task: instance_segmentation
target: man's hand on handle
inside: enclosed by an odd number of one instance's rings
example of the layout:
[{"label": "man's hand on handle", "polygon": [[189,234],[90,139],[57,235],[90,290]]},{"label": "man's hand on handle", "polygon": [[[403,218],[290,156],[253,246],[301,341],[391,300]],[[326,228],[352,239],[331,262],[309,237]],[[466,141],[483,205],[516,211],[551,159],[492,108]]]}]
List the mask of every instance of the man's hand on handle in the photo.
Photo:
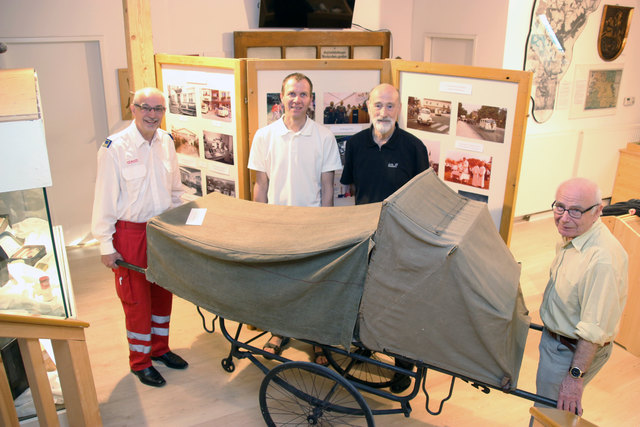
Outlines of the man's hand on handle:
[{"label": "man's hand on handle", "polygon": [[116,264],[117,259],[118,260],[123,260],[122,256],[117,252],[114,252],[114,253],[106,255],[101,255],[101,260],[104,265],[109,268],[114,269],[119,268]]}]

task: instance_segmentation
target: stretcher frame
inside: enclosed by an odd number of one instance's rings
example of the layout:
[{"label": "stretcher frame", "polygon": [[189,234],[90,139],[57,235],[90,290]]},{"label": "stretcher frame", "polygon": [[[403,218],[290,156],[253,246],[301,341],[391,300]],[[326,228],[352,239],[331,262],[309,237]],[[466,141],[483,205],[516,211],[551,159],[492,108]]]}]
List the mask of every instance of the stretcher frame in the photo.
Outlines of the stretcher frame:
[{"label": "stretcher frame", "polygon": [[[422,391],[426,397],[425,410],[431,415],[436,416],[442,413],[445,402],[451,399],[456,378],[466,382],[486,395],[493,389],[551,407],[557,407],[557,401],[520,389],[502,389],[439,367],[389,352],[375,352],[368,350],[357,340],[353,340],[352,346],[349,350],[304,339],[297,340],[313,346],[320,347],[334,369],[313,363],[293,360],[267,352],[255,344],[269,332],[257,331],[246,340],[241,340],[240,335],[245,325],[239,322],[235,331],[231,333],[223,317],[215,316],[208,328],[205,313],[197,306],[198,312],[202,319],[203,329],[208,333],[215,333],[215,322],[218,321],[220,332],[230,344],[230,351],[227,357],[221,360],[221,367],[230,374],[235,371],[235,360],[247,359],[265,374],[259,392],[259,399],[262,415],[267,425],[276,427],[275,416],[269,408],[270,396],[268,389],[272,387],[278,387],[282,393],[289,393],[292,399],[304,401],[308,406],[298,416],[305,417],[310,426],[319,423],[329,415],[332,420],[339,416],[363,418],[367,426],[375,426],[374,416],[400,414],[409,417],[412,411],[410,401]],[[382,389],[389,386],[391,382],[378,382],[360,379],[351,373],[359,366],[369,366],[384,370],[390,375],[397,373],[406,375],[412,379],[408,394],[395,394]],[[431,400],[426,383],[429,370],[451,376],[448,394],[437,404],[437,409],[430,409]],[[297,378],[305,375],[320,378],[333,384],[322,396],[313,396],[310,391],[300,390],[301,384]],[[372,409],[364,398],[365,394],[379,397],[399,405],[393,408]],[[416,370],[409,370],[374,358],[375,353],[415,364]],[[355,408],[332,402],[337,389],[351,395]],[[145,274],[146,269],[118,260],[117,265]],[[295,372],[296,384],[288,383],[284,378],[287,371]],[[338,369],[336,360],[338,356],[348,361],[346,366]],[[259,357],[280,362],[274,367],[267,366]],[[543,326],[530,323],[530,329],[542,331]]]}]

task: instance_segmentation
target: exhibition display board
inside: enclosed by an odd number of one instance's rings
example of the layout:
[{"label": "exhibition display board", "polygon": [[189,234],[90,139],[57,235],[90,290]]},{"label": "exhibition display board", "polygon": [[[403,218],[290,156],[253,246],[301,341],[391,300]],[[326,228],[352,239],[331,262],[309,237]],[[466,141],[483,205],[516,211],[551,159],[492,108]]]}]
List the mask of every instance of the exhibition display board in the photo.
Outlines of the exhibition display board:
[{"label": "exhibition display board", "polygon": [[[419,138],[427,147],[431,166],[439,178],[460,195],[486,203],[494,223],[504,241],[509,243],[514,213],[531,88],[531,72],[397,60],[299,59],[224,59],[167,55],[156,55],[157,83],[170,100],[164,127],[174,135],[185,185],[199,190],[193,191],[192,198],[216,191],[249,200],[252,177],[246,166],[252,138],[258,129],[278,119],[285,112],[280,100],[282,79],[290,73],[301,72],[313,81],[313,100],[307,116],[334,132],[341,155],[350,136],[370,126],[366,102],[370,90],[380,83],[391,83],[399,90],[402,104],[398,125]],[[336,206],[354,204],[348,187],[339,184],[339,170],[335,176],[334,199]]]},{"label": "exhibition display board", "polygon": [[[365,102],[371,89],[382,82],[390,81],[389,66],[388,61],[374,60],[253,60],[249,59],[247,64],[249,135],[250,142],[258,129],[278,120],[285,110],[280,101],[280,95],[283,78],[294,72],[304,73],[313,83],[312,103],[307,113],[308,117],[329,128],[335,135],[343,164],[345,144],[350,136],[369,126],[369,118]],[[341,171],[336,171],[334,179],[334,206],[354,205],[354,197],[349,192],[349,188],[340,184]]]},{"label": "exhibition display board", "polygon": [[157,87],[166,94],[168,104],[163,126],[173,137],[179,162],[182,181],[188,191],[184,199],[191,200],[209,193],[216,192],[239,198],[249,198],[248,175],[246,167],[248,155],[246,132],[246,109],[244,103],[246,92],[245,65],[243,60],[157,54],[155,58]]},{"label": "exhibition display board", "polygon": [[428,148],[431,166],[445,183],[460,195],[486,203],[492,218],[504,241],[509,244],[515,206],[531,87],[531,72],[394,60],[391,61],[393,84],[399,89],[402,105],[400,126],[420,138]]}]

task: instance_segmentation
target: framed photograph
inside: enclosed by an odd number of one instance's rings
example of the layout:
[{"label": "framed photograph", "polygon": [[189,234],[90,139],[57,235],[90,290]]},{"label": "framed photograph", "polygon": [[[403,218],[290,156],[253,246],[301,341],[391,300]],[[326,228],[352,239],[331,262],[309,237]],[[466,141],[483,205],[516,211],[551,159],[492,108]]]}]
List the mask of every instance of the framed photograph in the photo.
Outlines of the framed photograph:
[{"label": "framed photograph", "polygon": [[486,105],[479,105],[458,102],[457,127],[456,136],[500,143],[504,143],[505,133],[505,126],[507,122],[507,109],[502,107]]},{"label": "framed photograph", "polygon": [[573,91],[572,102],[570,106],[569,118],[583,118],[612,115],[616,112],[619,99],[620,87],[623,75],[623,68],[622,64],[608,64],[606,65],[593,66],[585,65],[576,66],[573,87]]},{"label": "framed photograph", "polygon": [[451,126],[451,102],[446,100],[431,99],[427,97],[409,96],[407,110],[407,127],[423,131],[444,134],[448,134]]}]

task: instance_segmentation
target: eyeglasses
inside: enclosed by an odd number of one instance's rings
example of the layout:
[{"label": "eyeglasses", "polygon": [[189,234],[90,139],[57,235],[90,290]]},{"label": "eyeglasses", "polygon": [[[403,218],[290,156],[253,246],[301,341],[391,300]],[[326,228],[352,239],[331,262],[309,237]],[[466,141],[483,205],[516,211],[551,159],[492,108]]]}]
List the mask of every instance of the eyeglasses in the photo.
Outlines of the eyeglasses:
[{"label": "eyeglasses", "polygon": [[147,113],[151,113],[149,112],[154,111],[157,113],[163,113],[167,109],[163,106],[159,105],[155,107],[152,107],[146,104],[138,105],[140,104],[134,104],[134,106],[138,107],[142,112]]},{"label": "eyeglasses", "polygon": [[570,217],[576,219],[580,219],[584,213],[589,211],[601,203],[597,203],[583,210],[575,208],[568,209],[563,206],[557,204],[557,201],[554,201],[551,206],[554,212],[558,215],[562,216],[566,210]]}]

